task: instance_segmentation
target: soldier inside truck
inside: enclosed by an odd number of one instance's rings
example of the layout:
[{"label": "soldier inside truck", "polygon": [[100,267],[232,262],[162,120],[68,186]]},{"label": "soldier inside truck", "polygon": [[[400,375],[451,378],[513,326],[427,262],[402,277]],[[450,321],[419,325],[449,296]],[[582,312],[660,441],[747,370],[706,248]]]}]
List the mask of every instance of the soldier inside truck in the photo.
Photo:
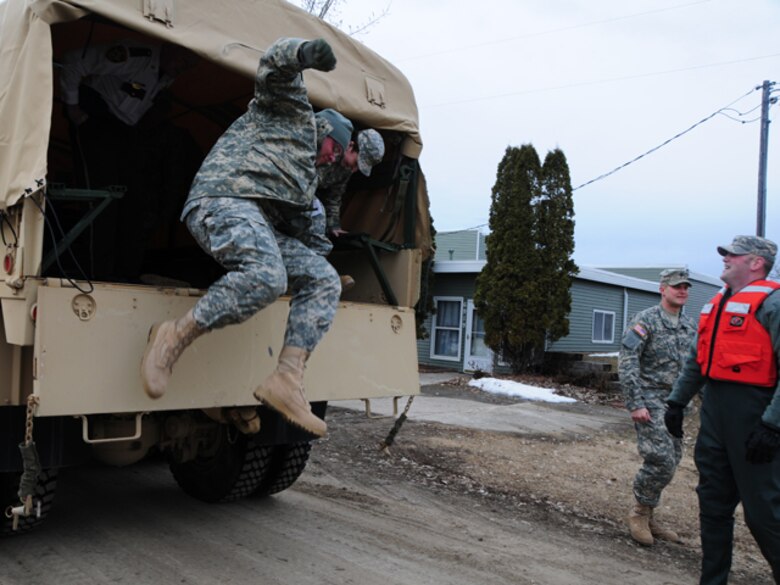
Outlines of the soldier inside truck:
[{"label": "soldier inside truck", "polygon": [[[47,231],[41,275],[111,282],[205,288],[223,273],[223,269],[197,246],[178,218],[192,179],[204,157],[221,133],[244,111],[253,94],[252,80],[232,73],[175,45],[164,44],[104,21],[86,20],[52,27],[55,68],[55,103],[49,152],[49,186],[47,194]],[[390,151],[369,179],[371,188],[393,181],[398,141],[384,137]],[[146,74],[159,64],[159,87],[134,81],[130,78]],[[369,180],[358,172],[349,185],[360,189],[369,185]],[[118,103],[146,101],[145,108],[130,107],[131,114],[125,114]]]}]

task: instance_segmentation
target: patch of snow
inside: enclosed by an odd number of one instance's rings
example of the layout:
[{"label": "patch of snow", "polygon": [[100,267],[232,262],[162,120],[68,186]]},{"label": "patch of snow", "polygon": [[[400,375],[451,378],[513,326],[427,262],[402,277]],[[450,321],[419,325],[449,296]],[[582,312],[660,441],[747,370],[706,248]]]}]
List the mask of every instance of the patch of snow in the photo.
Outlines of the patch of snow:
[{"label": "patch of snow", "polygon": [[504,380],[492,378],[481,378],[471,380],[468,385],[490,393],[513,396],[535,401],[539,401],[559,403],[570,403],[577,401],[572,398],[556,395],[551,389],[532,386],[509,380]]}]

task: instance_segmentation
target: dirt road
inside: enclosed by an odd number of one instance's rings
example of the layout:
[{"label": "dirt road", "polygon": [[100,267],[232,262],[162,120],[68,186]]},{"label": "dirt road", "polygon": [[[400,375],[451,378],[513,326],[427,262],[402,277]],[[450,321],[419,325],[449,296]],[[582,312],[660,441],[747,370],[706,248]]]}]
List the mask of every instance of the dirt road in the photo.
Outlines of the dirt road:
[{"label": "dirt road", "polygon": [[[269,499],[250,499],[223,505],[203,504],[181,493],[162,460],[153,460],[125,469],[93,468],[75,470],[62,474],[55,509],[45,524],[30,534],[0,541],[0,585],[52,585],[124,583],[157,585],[226,583],[399,585],[404,584],[461,585],[684,584],[697,583],[698,547],[662,544],[647,550],[632,543],[621,524],[634,449],[620,429],[613,426],[591,436],[567,437],[477,431],[435,423],[408,421],[388,456],[377,452],[377,443],[388,434],[391,419],[370,420],[356,412],[335,408],[329,414],[330,436],[316,445],[304,476],[290,489]],[[741,532],[734,585],[771,584],[767,569]],[[676,494],[666,511],[691,539],[695,538],[695,500],[677,501]],[[677,488],[681,493],[690,488],[689,467]],[[627,458],[625,470],[615,463]],[[447,390],[467,395],[463,388]]]}]

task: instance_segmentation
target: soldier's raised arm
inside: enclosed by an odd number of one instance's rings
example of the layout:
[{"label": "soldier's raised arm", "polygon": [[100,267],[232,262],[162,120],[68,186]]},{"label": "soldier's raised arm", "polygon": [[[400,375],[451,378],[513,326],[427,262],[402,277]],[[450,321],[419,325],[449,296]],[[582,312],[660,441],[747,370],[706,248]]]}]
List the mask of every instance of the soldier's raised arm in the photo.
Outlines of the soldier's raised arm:
[{"label": "soldier's raised arm", "polygon": [[324,39],[306,40],[295,38],[281,38],[274,43],[260,60],[255,81],[255,101],[258,107],[265,108],[282,107],[281,99],[294,99],[308,104],[308,98],[301,74],[303,70],[311,68],[327,72],[335,68],[336,58],[331,47]]}]

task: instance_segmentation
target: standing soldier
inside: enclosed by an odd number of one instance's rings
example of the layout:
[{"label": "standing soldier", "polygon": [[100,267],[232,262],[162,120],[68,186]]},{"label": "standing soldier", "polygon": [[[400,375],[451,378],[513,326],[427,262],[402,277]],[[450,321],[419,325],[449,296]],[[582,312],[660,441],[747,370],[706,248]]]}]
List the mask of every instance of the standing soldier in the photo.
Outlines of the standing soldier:
[{"label": "standing soldier", "polygon": [[780,358],[780,284],[767,278],[776,260],[777,244],[759,236],[736,236],[731,244],[716,248],[723,258],[724,268],[721,278],[726,285],[701,311],[697,344],[691,350],[669,397],[666,425],[672,435],[682,437],[683,409],[698,391],[702,391],[701,423],[694,454],[699,476],[698,490],[702,560],[701,585],[722,585],[728,582],[732,556],[735,508],[741,500],[746,523],[771,568],[775,583],[780,583],[780,458],[775,457],[780,450],[780,392],[778,388],[778,366]]},{"label": "standing soldier", "polygon": [[691,319],[681,312],[687,301],[691,284],[688,269],[668,269],[661,272],[660,287],[661,300],[659,305],[644,310],[635,315],[624,332],[619,357],[619,376],[626,406],[634,423],[637,435],[639,453],[644,463],[634,478],[633,491],[636,501],[628,516],[628,524],[632,538],[643,545],[653,545],[654,537],[675,542],[680,540],[675,532],[660,525],[652,514],[658,505],[662,491],[671,481],[681,458],[681,440],[670,435],[664,425],[665,402],[679,372],[684,358],[694,338],[695,326]]},{"label": "standing soldier", "polygon": [[[307,67],[329,72],[336,66],[336,58],[326,40],[279,39],[265,53],[260,60],[255,81],[255,94],[247,109],[216,142],[194,180],[182,217],[199,245],[228,270],[184,316],[154,325],[140,369],[145,392],[154,399],[163,396],[177,358],[196,338],[210,330],[245,321],[290,289],[292,295],[284,342],[275,371],[253,392],[256,398],[294,424],[320,437],[326,434],[326,422],[314,415],[303,391],[304,366],[310,354],[330,327],[334,317],[341,290],[338,275],[326,259],[312,251],[299,238],[305,233],[317,185],[316,166],[335,162],[347,147],[350,132],[335,124],[319,148],[314,115],[301,74]],[[250,432],[260,429],[253,407],[241,411]]]}]

